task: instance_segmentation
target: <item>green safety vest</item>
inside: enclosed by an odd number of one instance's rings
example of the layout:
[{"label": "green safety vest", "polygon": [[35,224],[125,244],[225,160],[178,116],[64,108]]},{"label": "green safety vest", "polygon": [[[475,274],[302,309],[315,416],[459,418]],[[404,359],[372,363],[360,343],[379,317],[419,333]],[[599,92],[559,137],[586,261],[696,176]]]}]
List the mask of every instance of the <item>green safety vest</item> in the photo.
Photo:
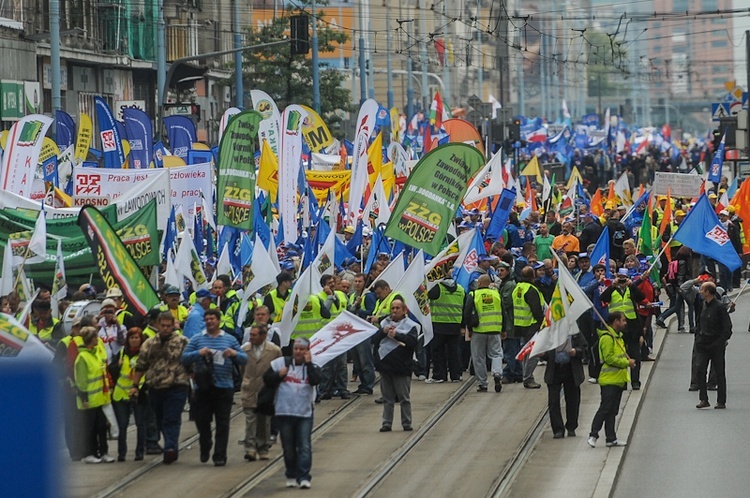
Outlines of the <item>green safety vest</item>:
[{"label": "green safety vest", "polygon": [[[76,362],[76,377],[75,382],[79,391],[87,392],[89,409],[105,405],[110,402],[110,397],[109,392],[105,390],[106,364],[96,353],[81,345]],[[78,409],[84,409],[82,399],[77,396],[77,403]],[[83,369],[78,366],[85,365],[85,375],[80,375]]]},{"label": "green safety vest", "polygon": [[440,287],[440,294],[438,298],[430,301],[430,309],[433,323],[445,323],[460,324],[462,320],[462,314],[463,304],[465,297],[465,290],[460,286],[453,292],[449,292],[445,285],[438,283]]},{"label": "green safety vest", "polygon": [[399,294],[393,290],[382,302],[379,299],[376,303],[375,309],[374,316],[390,316],[390,309],[392,302]]},{"label": "green safety vest", "polygon": [[630,288],[628,288],[623,296],[617,290],[613,291],[609,305],[609,312],[620,311],[624,313],[626,318],[630,320],[635,319],[636,315],[635,307],[631,298]]},{"label": "green safety vest", "polygon": [[515,327],[528,327],[533,325],[539,321],[533,316],[531,308],[525,300],[525,296],[528,291],[532,289],[539,294],[540,303],[545,303],[544,299],[540,291],[527,282],[519,282],[513,291],[514,325]]},{"label": "green safety vest", "polygon": [[[599,332],[598,352],[602,365],[598,379],[599,385],[618,385],[622,386],[630,381],[630,377],[625,344],[622,338],[621,334],[614,335],[614,333],[609,331]],[[612,353],[615,353],[614,361],[620,365],[614,365],[604,362],[607,357],[611,358]],[[604,336],[608,336],[612,340],[606,340]]]},{"label": "green safety vest", "polygon": [[308,339],[316,333],[323,324],[323,318],[321,314],[321,301],[317,295],[312,295],[304,309],[299,312],[300,318],[298,323],[291,335],[292,340],[301,337]]},{"label": "green safety vest", "polygon": [[52,333],[54,328],[59,321],[57,318],[51,317],[51,324],[44,328],[38,330],[38,326],[35,321],[31,320],[30,321],[28,329],[32,334],[37,336],[40,340],[45,341],[50,341],[52,338]]},{"label": "green safety vest", "polygon": [[288,294],[286,299],[281,298],[278,293],[278,289],[273,289],[269,294],[273,303],[274,309],[271,315],[271,322],[274,323],[281,321],[283,309],[291,293]]},{"label": "green safety vest", "polygon": [[479,325],[472,328],[472,332],[477,333],[497,333],[501,332],[502,326],[502,313],[501,298],[499,294],[496,290],[487,288],[483,288],[473,291],[473,300],[475,308],[479,317]]}]

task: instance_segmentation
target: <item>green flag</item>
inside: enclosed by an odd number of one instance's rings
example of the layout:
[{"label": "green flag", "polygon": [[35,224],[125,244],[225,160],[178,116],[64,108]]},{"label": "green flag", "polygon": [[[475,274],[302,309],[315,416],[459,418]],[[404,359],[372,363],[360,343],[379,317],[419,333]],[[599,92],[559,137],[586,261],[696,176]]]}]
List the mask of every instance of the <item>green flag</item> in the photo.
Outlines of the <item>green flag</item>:
[{"label": "green flag", "polygon": [[469,181],[484,164],[484,156],[477,148],[462,143],[451,143],[439,147],[430,152],[419,161],[412,171],[405,184],[386,228],[385,235],[432,255],[439,253],[448,229],[467,190]]},{"label": "green flag", "polygon": [[217,207],[217,224],[248,230],[252,230],[252,213],[256,176],[254,153],[255,149],[255,140],[258,133],[258,126],[264,117],[258,112],[253,110],[241,112],[232,117],[222,136],[219,149],[218,170]]},{"label": "green flag", "polygon": [[108,288],[119,287],[130,310],[135,314],[143,316],[153,307],[159,304],[160,300],[128,250],[124,245],[111,225],[97,209],[91,206],[86,206],[81,209],[78,219],[79,225],[89,243],[102,279]]},{"label": "green flag", "polygon": [[645,209],[642,224],[639,233],[639,248],[641,253],[648,256],[653,255],[652,225],[650,214],[650,209]]}]

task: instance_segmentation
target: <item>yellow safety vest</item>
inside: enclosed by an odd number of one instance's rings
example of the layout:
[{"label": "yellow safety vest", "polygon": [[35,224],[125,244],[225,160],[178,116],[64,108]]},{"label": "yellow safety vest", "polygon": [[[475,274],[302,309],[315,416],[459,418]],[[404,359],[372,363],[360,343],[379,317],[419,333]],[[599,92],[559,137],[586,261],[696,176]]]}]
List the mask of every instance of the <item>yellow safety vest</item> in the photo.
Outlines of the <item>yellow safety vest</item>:
[{"label": "yellow safety vest", "polygon": [[379,299],[376,303],[375,311],[373,316],[390,316],[390,309],[392,302],[399,294],[393,290],[382,302]]},{"label": "yellow safety vest", "polygon": [[[81,345],[75,364],[75,378],[76,386],[79,391],[86,392],[88,396],[88,408],[94,408],[105,405],[110,402],[110,394],[107,388],[105,392],[106,372],[106,364],[96,353]],[[84,409],[82,399],[77,396],[77,403],[78,409]]]},{"label": "yellow safety vest", "polygon": [[458,286],[455,292],[449,292],[443,283],[437,283],[440,287],[440,294],[437,300],[431,300],[430,309],[433,323],[451,323],[456,324],[462,322],[462,314],[463,304],[465,297],[465,292],[462,286]]},{"label": "yellow safety vest", "polygon": [[271,322],[273,323],[280,322],[282,317],[282,312],[285,305],[291,293],[289,292],[286,299],[281,298],[278,293],[278,289],[273,289],[269,294],[273,303],[274,309],[271,315]]},{"label": "yellow safety vest", "polygon": [[609,305],[609,312],[619,311],[624,313],[627,319],[636,319],[636,314],[635,307],[631,298],[630,289],[629,287],[623,296],[617,290],[613,291]]},{"label": "yellow safety vest", "polygon": [[499,333],[502,328],[502,311],[500,294],[495,289],[483,288],[473,291],[473,300],[475,308],[479,317],[479,325],[472,328],[472,332],[477,333]]},{"label": "yellow safety vest", "polygon": [[[120,371],[120,375],[116,383],[112,396],[114,401],[126,401],[130,399],[129,391],[134,385],[132,376],[134,371],[132,367],[136,364],[138,355],[131,357],[125,355],[123,350],[120,351],[120,357],[123,362]],[[139,388],[143,386],[145,382],[145,375],[142,375],[139,384]]]},{"label": "yellow safety vest", "polygon": [[174,310],[169,309],[167,305],[162,305],[158,308],[163,312],[170,311],[174,317],[176,322],[183,323],[186,321],[189,313],[188,309],[184,306],[180,305]]},{"label": "yellow safety vest", "polygon": [[291,336],[292,340],[301,337],[308,339],[316,333],[323,324],[324,319],[321,314],[321,301],[317,295],[312,295],[305,307],[300,313],[300,319]]},{"label": "yellow safety vest", "polygon": [[52,333],[54,328],[59,321],[57,318],[51,317],[52,323],[46,327],[39,329],[37,323],[31,319],[30,321],[28,330],[34,335],[36,335],[40,340],[45,341],[50,341],[52,338]]},{"label": "yellow safety vest", "polygon": [[[616,334],[611,331],[599,331],[598,352],[602,365],[598,379],[599,385],[623,385],[630,382],[630,376],[625,345],[621,334]],[[622,364],[622,366],[611,365],[605,362],[605,359],[609,357],[610,353],[614,353],[616,361]],[[609,336],[612,340],[604,340],[605,336]]]},{"label": "yellow safety vest", "polygon": [[531,308],[526,301],[525,298],[526,293],[531,289],[538,293],[541,303],[545,302],[540,291],[527,282],[519,282],[513,291],[514,322],[514,326],[519,327],[528,327],[533,325],[539,321],[533,316]]}]

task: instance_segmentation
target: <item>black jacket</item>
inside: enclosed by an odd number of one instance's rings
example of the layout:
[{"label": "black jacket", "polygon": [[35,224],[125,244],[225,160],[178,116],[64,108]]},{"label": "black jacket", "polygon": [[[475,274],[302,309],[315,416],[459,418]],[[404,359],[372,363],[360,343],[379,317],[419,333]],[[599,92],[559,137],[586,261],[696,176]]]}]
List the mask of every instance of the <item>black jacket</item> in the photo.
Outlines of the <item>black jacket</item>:
[{"label": "black jacket", "polygon": [[722,347],[732,334],[732,323],[727,310],[720,300],[716,298],[709,302],[704,302],[700,315],[700,326],[696,336],[696,346],[706,348]]},{"label": "black jacket", "polygon": [[399,342],[403,343],[390,352],[381,359],[379,350],[381,342],[387,337],[387,333],[381,328],[375,334],[374,342],[375,364],[376,369],[383,374],[412,376],[412,360],[413,354],[418,342],[418,324],[416,324],[409,329],[408,333],[396,333],[394,339]]}]

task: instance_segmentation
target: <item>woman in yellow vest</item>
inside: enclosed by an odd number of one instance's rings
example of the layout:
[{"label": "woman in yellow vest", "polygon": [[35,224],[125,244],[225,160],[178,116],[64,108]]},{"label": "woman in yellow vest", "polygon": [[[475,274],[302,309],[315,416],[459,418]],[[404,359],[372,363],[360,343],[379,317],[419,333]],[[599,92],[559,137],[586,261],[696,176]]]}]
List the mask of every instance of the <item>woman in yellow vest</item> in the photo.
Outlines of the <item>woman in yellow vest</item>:
[{"label": "woman in yellow vest", "polygon": [[82,411],[83,421],[83,435],[86,447],[84,463],[110,463],[116,460],[108,454],[107,431],[107,420],[102,407],[110,402],[110,387],[106,363],[97,351],[99,342],[98,329],[94,327],[84,327],[81,331],[81,344],[74,368],[74,377],[77,393],[77,408]]},{"label": "woman in yellow vest", "polygon": [[141,461],[144,457],[146,432],[145,423],[145,413],[148,401],[146,394],[142,389],[146,376],[142,376],[139,383],[140,395],[134,399],[129,396],[130,390],[133,386],[134,369],[143,339],[142,330],[136,326],[127,331],[125,346],[120,352],[118,361],[114,370],[117,374],[113,394],[113,407],[116,415],[119,428],[118,447],[118,461],[125,461],[127,452],[127,428],[132,412],[137,430],[135,457],[135,461]]}]

